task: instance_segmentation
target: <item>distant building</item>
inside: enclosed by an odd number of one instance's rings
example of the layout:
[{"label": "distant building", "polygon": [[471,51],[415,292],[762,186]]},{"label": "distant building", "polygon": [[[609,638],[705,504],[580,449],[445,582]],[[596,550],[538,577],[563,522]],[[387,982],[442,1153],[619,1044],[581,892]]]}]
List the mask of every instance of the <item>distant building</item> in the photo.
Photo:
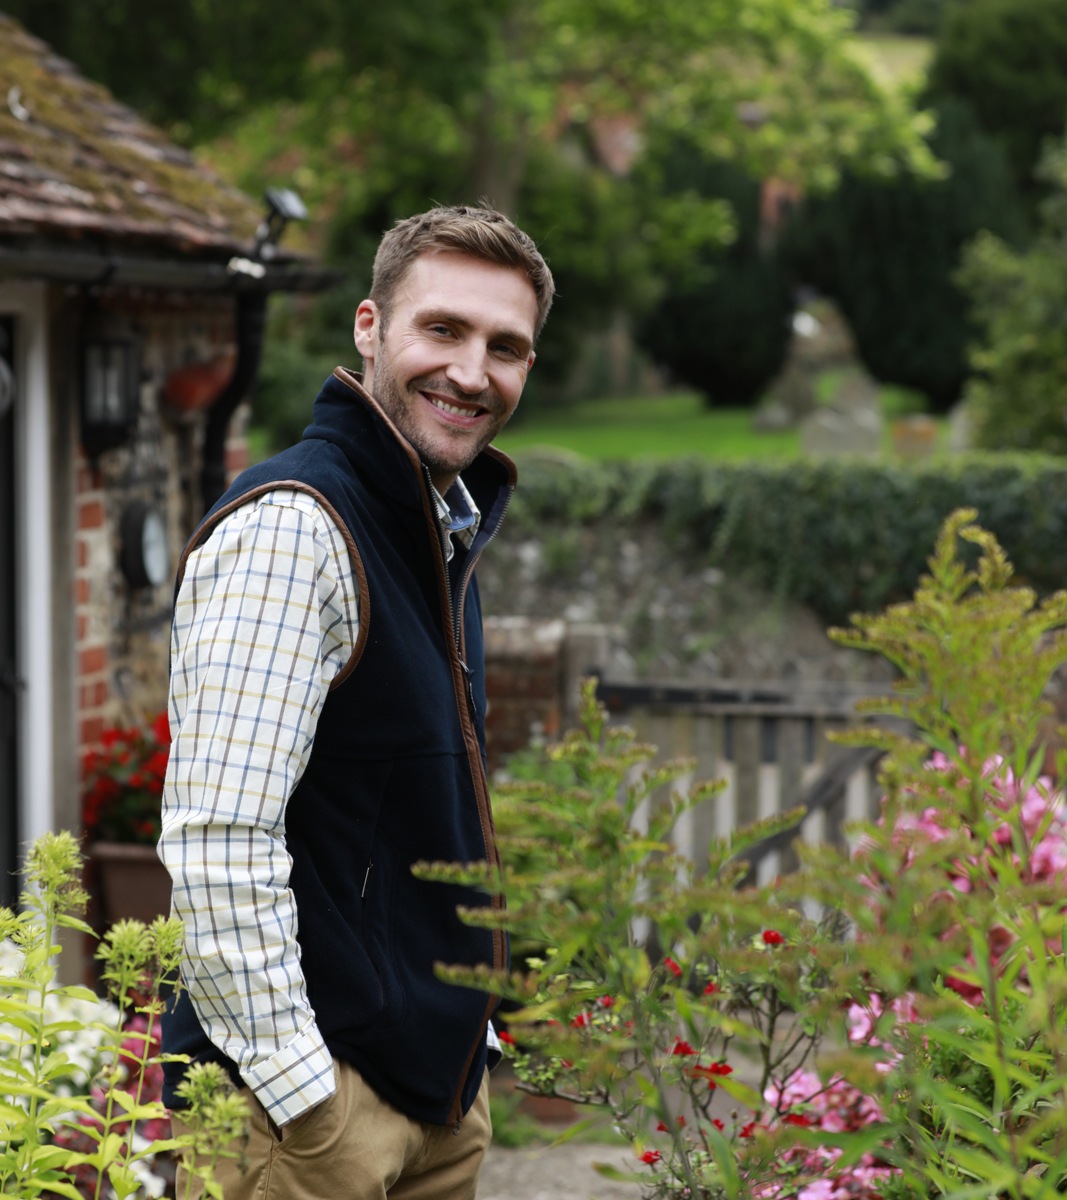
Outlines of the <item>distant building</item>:
[{"label": "distant building", "polygon": [[314,290],[334,282],[329,273],[274,247],[273,236],[299,206],[292,194],[277,193],[272,223],[255,203],[202,169],[182,150],[8,18],[0,16],[0,881],[0,901],[8,898],[19,847],[47,829],[79,827],[78,756],[109,724],[139,722],[165,706],[172,577],[177,554],[201,514],[245,461],[242,403],[258,369],[266,296],[273,290]]}]

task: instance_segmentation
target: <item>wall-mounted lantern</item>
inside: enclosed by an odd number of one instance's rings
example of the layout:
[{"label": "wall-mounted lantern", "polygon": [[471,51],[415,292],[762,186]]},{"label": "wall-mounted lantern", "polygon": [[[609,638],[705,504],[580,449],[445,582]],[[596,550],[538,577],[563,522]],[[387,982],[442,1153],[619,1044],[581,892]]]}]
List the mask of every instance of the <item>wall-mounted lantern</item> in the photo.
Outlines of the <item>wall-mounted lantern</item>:
[{"label": "wall-mounted lantern", "polygon": [[123,512],[121,523],[121,568],[130,588],[155,587],[169,580],[170,558],[166,524],[159,510],[141,501],[133,501]]},{"label": "wall-mounted lantern", "polygon": [[136,421],[139,405],[140,367],[138,349],[134,340],[90,340],[84,347],[81,416],[81,433],[83,446],[90,458],[96,458],[102,451],[124,443]]}]

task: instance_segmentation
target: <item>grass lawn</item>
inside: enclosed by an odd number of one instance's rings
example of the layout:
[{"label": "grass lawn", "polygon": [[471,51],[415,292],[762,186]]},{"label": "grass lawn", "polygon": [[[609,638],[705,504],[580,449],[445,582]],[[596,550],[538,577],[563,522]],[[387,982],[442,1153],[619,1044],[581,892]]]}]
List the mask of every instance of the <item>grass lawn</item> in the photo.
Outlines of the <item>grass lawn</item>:
[{"label": "grass lawn", "polygon": [[505,429],[495,443],[506,452],[541,446],[563,448],[593,459],[619,459],[643,457],[671,458],[694,454],[717,459],[740,459],[793,456],[800,453],[799,435],[796,431],[762,433],[752,430],[750,409],[708,408],[698,394],[685,392],[651,397],[632,397],[589,400],[539,411]]}]

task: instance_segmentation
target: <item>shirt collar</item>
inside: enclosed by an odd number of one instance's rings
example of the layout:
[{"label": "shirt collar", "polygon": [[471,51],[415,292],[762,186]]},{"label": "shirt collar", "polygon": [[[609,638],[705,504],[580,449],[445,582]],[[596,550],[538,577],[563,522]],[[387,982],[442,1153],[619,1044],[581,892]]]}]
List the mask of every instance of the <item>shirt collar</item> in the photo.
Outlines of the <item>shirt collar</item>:
[{"label": "shirt collar", "polygon": [[431,482],[431,486],[438,517],[449,536],[447,559],[451,561],[453,550],[452,537],[457,538],[467,549],[471,547],[481,522],[481,514],[461,477],[457,476],[456,480],[443,498]]}]

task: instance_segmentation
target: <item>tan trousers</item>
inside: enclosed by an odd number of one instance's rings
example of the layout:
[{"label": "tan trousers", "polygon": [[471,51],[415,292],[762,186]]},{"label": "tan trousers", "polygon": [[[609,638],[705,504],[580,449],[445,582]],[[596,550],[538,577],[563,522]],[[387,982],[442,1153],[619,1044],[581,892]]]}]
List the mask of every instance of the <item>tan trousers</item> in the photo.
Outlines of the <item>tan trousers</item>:
[{"label": "tan trousers", "polygon": [[[481,1163],[491,1137],[487,1071],[476,1100],[458,1130],[409,1119],[378,1096],[351,1065],[335,1060],[336,1094],[288,1127],[281,1141],[249,1088],[241,1089],[251,1111],[250,1134],[244,1159],[247,1169],[243,1175],[236,1159],[221,1160],[216,1172],[226,1200],[386,1200],[474,1200]],[[186,1200],[186,1171],[178,1169],[176,1196]],[[176,1115],[173,1120],[175,1135],[189,1131]],[[200,1180],[195,1180],[190,1195],[198,1200],[202,1194]]]}]

